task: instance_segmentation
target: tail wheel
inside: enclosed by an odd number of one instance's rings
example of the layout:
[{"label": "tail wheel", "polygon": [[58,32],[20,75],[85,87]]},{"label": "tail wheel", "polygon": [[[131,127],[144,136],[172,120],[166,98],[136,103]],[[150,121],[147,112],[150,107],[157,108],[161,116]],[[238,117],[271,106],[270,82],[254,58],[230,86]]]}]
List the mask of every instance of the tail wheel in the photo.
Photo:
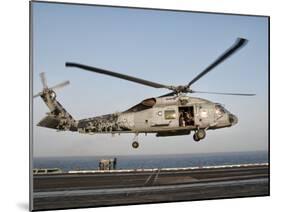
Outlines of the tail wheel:
[{"label": "tail wheel", "polygon": [[205,138],[206,134],[205,130],[201,129],[200,129],[194,134],[197,134],[197,136],[200,140]]},{"label": "tail wheel", "polygon": [[139,143],[136,141],[135,140],[132,144],[132,147],[135,149],[139,147]]}]

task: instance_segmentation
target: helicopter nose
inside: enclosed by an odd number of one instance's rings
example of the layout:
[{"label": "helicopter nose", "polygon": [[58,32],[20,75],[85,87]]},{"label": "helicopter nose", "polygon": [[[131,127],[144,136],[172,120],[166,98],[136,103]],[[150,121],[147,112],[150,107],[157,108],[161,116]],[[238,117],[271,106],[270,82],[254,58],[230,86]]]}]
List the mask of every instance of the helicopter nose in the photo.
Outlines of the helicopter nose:
[{"label": "helicopter nose", "polygon": [[231,114],[229,114],[229,122],[230,122],[232,126],[238,123],[238,119],[235,115]]}]

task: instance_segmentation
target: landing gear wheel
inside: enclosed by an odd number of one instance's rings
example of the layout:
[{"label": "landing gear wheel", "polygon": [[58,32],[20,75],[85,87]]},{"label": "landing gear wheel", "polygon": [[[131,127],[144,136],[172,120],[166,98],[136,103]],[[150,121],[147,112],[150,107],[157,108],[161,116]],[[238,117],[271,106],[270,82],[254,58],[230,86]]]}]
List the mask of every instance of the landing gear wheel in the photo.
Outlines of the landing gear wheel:
[{"label": "landing gear wheel", "polygon": [[194,133],[193,137],[194,141],[198,142],[200,140],[197,135],[197,133]]},{"label": "landing gear wheel", "polygon": [[135,149],[139,147],[139,143],[136,141],[135,140],[132,144],[132,147]]},{"label": "landing gear wheel", "polygon": [[205,130],[201,129],[199,129],[196,133],[198,138],[201,140],[205,138],[206,134]]}]

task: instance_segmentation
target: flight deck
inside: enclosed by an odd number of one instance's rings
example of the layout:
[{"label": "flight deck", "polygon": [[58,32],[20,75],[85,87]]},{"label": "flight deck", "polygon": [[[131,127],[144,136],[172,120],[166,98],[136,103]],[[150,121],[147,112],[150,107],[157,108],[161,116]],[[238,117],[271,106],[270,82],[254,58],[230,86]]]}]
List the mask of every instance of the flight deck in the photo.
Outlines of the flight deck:
[{"label": "flight deck", "polygon": [[134,204],[162,202],[182,201],[236,197],[261,196],[269,195],[269,167],[267,163],[261,164],[228,165],[222,166],[191,167],[183,168],[142,169],[118,170],[93,170],[71,171],[66,173],[52,174],[36,174],[33,176],[34,190],[34,210],[62,209],[69,208],[91,207]]}]

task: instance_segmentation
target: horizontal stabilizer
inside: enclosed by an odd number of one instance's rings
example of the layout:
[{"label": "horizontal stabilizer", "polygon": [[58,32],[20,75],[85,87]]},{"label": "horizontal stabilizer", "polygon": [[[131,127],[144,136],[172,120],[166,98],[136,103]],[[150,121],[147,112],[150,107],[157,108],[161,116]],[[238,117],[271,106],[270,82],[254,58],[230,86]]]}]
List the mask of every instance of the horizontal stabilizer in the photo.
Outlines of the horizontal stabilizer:
[{"label": "horizontal stabilizer", "polygon": [[38,126],[54,129],[59,129],[59,125],[60,121],[59,119],[54,117],[55,116],[49,116],[49,115],[45,117],[36,125]]}]

